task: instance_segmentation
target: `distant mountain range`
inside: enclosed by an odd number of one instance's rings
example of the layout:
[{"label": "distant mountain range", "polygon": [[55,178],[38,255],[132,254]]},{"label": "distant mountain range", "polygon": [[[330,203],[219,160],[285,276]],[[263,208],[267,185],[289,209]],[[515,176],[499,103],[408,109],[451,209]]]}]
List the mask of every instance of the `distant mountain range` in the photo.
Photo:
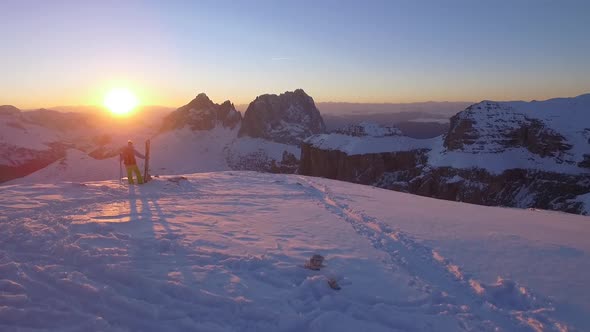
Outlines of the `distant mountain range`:
[{"label": "distant mountain range", "polygon": [[[373,122],[385,126],[395,125],[406,135],[415,138],[432,138],[445,133],[448,129],[450,117],[463,110],[474,102],[428,102],[406,103],[357,103],[335,102],[317,102],[316,106],[321,113],[328,131],[333,131],[350,125],[354,125],[363,122]],[[248,105],[236,105],[236,109],[243,112],[247,109]]]},{"label": "distant mountain range", "polygon": [[[12,106],[0,106],[0,183],[106,180],[118,177],[118,150],[129,139],[134,140],[141,151],[144,139],[152,139],[152,174],[180,174],[234,169],[281,173],[300,173],[366,184],[433,197],[481,204],[550,209],[590,214],[590,95],[537,102],[481,102],[458,109],[468,103],[368,104],[316,103],[302,89],[277,95],[267,94],[259,96],[241,114],[229,100],[217,105],[202,92],[185,105],[175,110],[156,107],[147,108],[130,118],[116,118],[89,108],[82,112],[60,112],[45,109],[23,112]],[[326,114],[321,108],[334,111]],[[342,111],[336,115],[339,106]]]}]

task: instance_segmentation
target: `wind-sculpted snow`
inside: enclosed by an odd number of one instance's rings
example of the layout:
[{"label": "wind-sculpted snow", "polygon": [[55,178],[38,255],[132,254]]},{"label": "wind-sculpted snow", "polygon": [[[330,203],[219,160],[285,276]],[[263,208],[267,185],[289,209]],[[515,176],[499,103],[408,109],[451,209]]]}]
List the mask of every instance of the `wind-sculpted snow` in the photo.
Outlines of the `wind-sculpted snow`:
[{"label": "wind-sculpted snow", "polygon": [[[143,186],[122,186],[116,181],[2,186],[0,192],[0,330],[173,331],[582,331],[590,328],[588,291],[584,286],[589,277],[588,218],[546,212],[489,208],[430,199],[341,182],[295,176],[233,171],[157,178]],[[326,267],[316,272],[303,268],[304,262],[315,253],[324,255]],[[334,291],[327,282],[334,278],[343,289]]]}]

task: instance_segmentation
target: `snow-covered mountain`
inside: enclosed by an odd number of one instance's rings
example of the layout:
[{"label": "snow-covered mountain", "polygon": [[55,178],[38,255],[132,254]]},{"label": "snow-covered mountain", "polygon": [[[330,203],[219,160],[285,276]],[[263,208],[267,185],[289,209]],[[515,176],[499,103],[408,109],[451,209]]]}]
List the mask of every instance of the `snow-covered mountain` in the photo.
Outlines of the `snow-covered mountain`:
[{"label": "snow-covered mountain", "polygon": [[261,138],[280,143],[295,145],[299,145],[303,140],[312,135],[325,132],[325,125],[319,111],[316,107],[312,98],[301,89],[298,89],[292,92],[286,92],[280,95],[268,94],[258,96],[248,107],[245,113],[242,125],[239,134],[240,137],[247,136],[255,138]]},{"label": "snow-covered mountain", "polygon": [[226,170],[252,170],[277,173],[300,173],[366,184],[433,197],[479,204],[560,210],[575,213],[589,213],[588,198],[590,190],[590,127],[589,123],[590,95],[530,102],[496,102],[486,101],[472,105],[452,118],[449,131],[445,136],[428,139],[414,139],[402,136],[397,128],[365,123],[344,128],[333,134],[319,134],[307,139],[301,148],[297,145],[310,133],[324,131],[323,121],[311,98],[302,89],[278,95],[261,95],[252,102],[243,120],[230,101],[215,105],[205,94],[200,94],[188,104],[171,113],[160,122],[152,122],[150,126],[119,120],[86,121],[77,114],[66,114],[44,110],[37,112],[22,112],[6,106],[0,109],[0,149],[2,182],[37,171],[35,175],[15,180],[11,183],[52,182],[60,180],[108,180],[119,176],[116,158],[118,149],[130,138],[137,142],[140,152],[145,138],[152,138],[152,174],[177,174]]},{"label": "snow-covered mountain", "polygon": [[[282,140],[252,136],[242,129],[245,123],[261,127],[272,127],[274,121],[282,116],[286,116],[285,121],[292,121],[302,109],[300,105],[314,101],[300,89],[293,92],[286,92],[279,97],[275,95],[258,96],[252,104],[262,100],[282,100],[282,106],[290,110],[285,115],[282,107],[263,110],[260,105],[247,111],[243,121],[240,114],[228,100],[220,105],[214,103],[202,92],[193,101],[167,116],[164,120],[161,133],[153,139],[153,145],[164,152],[154,159],[155,170],[167,174],[175,174],[232,169],[287,173],[295,173],[299,162],[299,147],[294,144],[283,143],[300,141],[301,131],[281,132]],[[267,117],[255,118],[257,113],[262,112]]]},{"label": "snow-covered mountain", "polygon": [[[214,103],[202,92],[193,101],[167,116],[163,122],[161,133],[153,139],[152,145],[162,152],[154,156],[154,171],[166,174],[174,174],[226,170],[232,169],[287,173],[294,173],[298,166],[299,148],[294,145],[280,143],[262,138],[255,138],[244,135],[238,135],[243,124],[241,115],[228,100],[220,105]],[[260,126],[270,125],[261,119]],[[258,97],[264,99],[266,95]],[[297,138],[295,133],[292,138]]]},{"label": "snow-covered mountain", "polygon": [[[294,175],[279,175],[231,171],[156,178],[143,186],[121,186],[118,181],[0,186],[0,331],[312,331],[590,331],[590,261],[590,218],[554,212],[493,208],[432,199],[355,184]],[[323,267],[315,271],[303,267],[313,254],[324,256]]]},{"label": "snow-covered mountain", "polygon": [[[76,134],[72,132],[79,132],[79,129],[85,127],[85,117],[75,117],[57,112],[46,110],[40,110],[32,112],[22,112],[14,106],[5,105],[0,107],[0,182],[23,176],[42,168],[64,157],[67,146],[74,143],[69,139]],[[71,126],[78,123],[77,127]]]},{"label": "snow-covered mountain", "polygon": [[413,139],[406,137],[359,137],[339,134],[317,135],[310,138],[303,144],[300,173],[362,183],[434,197],[480,204],[553,209],[577,213],[588,213],[590,207],[585,204],[590,187],[590,94],[571,98],[561,98],[544,101],[522,102],[495,102],[485,101],[473,105],[451,118],[451,125],[448,133],[444,136],[432,139]]},{"label": "snow-covered mountain", "polygon": [[577,166],[590,157],[590,93],[573,98],[561,98],[544,101],[522,102],[506,102],[502,103],[486,101],[473,105],[451,118],[451,127],[449,133],[445,136],[444,147],[450,151],[458,151],[472,153],[502,153],[519,149],[524,153],[531,154],[537,157],[544,158],[549,157],[560,163]]}]

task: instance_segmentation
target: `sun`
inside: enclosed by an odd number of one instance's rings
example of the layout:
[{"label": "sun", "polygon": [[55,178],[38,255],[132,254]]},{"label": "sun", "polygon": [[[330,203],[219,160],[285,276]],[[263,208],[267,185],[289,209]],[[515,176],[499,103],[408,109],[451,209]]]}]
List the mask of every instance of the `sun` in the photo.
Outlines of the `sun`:
[{"label": "sun", "polygon": [[125,115],[130,113],[139,103],[137,97],[130,90],[123,88],[117,88],[113,89],[107,93],[104,99],[104,104],[113,114],[120,115]]}]

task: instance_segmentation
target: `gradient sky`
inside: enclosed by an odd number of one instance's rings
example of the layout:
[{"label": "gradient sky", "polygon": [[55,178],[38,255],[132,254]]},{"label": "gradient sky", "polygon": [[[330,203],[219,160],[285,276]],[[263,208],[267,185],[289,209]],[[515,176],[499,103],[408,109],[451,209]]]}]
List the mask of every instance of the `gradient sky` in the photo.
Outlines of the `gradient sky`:
[{"label": "gradient sky", "polygon": [[248,103],[258,95],[302,88],[318,101],[380,102],[453,101],[544,99],[559,96],[572,96],[590,92],[590,1],[497,0],[367,1],[236,1],[58,1],[0,0],[0,104],[12,104],[21,108],[64,105],[100,104],[105,93],[112,87],[123,86],[135,91],[144,104],[179,106],[188,102],[199,92],[206,92],[216,103],[230,98],[236,104]]}]

